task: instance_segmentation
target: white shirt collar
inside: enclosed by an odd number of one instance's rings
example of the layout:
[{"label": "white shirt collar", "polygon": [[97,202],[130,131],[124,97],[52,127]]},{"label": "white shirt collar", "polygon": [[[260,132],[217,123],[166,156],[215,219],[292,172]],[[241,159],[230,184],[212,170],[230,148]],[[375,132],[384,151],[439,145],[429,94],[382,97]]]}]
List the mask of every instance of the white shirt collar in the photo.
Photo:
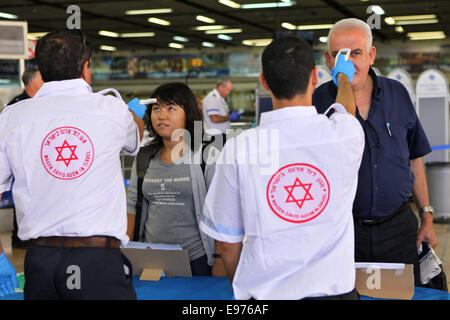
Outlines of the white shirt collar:
[{"label": "white shirt collar", "polygon": [[91,93],[92,89],[88,83],[84,79],[78,78],[79,79],[74,79],[57,81],[45,82],[35,95],[35,97],[40,97],[50,95],[61,94],[75,96],[77,95]]},{"label": "white shirt collar", "polygon": [[305,117],[307,116],[318,115],[316,108],[313,106],[297,106],[293,107],[286,107],[267,112],[261,113],[260,126],[266,126],[276,121],[280,121],[288,119]]}]

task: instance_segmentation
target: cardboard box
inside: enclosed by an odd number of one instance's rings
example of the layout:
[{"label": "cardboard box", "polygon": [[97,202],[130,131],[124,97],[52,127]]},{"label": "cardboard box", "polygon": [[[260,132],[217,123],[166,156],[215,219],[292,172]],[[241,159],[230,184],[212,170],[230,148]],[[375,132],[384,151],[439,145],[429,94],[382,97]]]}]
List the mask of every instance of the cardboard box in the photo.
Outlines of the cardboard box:
[{"label": "cardboard box", "polygon": [[133,274],[140,276],[140,280],[158,281],[163,273],[167,277],[192,277],[188,253],[187,250],[177,249],[169,245],[156,245],[145,243],[140,243],[138,246],[131,242],[131,245],[120,249],[130,261],[133,267]]},{"label": "cardboard box", "polygon": [[356,288],[359,294],[375,298],[390,299],[398,299],[411,300],[414,293],[414,280],[413,265],[411,264],[383,263],[356,263]]}]

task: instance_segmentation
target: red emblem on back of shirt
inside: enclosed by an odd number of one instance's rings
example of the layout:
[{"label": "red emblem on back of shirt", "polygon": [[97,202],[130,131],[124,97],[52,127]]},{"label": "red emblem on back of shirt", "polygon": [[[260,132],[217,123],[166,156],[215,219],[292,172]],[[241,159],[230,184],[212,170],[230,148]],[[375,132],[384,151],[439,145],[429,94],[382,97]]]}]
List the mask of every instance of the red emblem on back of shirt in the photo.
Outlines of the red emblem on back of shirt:
[{"label": "red emblem on back of shirt", "polygon": [[70,180],[78,178],[88,171],[93,162],[94,156],[94,150],[93,145],[88,135],[80,129],[73,127],[61,127],[50,131],[43,140],[41,147],[41,161],[46,171],[51,175],[56,178],[64,180]]},{"label": "red emblem on back of shirt", "polygon": [[323,173],[317,168],[311,165],[302,163],[288,165],[278,170],[271,178],[267,186],[267,192],[266,194],[268,203],[271,209],[279,218],[292,223],[303,223],[314,219],[320,215],[326,207],[328,203],[330,195],[330,187],[327,179]]}]

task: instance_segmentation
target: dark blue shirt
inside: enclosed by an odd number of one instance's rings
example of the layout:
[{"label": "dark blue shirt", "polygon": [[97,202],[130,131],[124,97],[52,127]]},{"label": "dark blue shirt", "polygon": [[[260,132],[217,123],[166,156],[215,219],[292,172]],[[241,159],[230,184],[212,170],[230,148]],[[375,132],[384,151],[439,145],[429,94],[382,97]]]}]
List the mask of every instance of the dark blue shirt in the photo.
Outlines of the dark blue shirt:
[{"label": "dark blue shirt", "polygon": [[[358,185],[353,207],[353,215],[360,217],[380,217],[388,215],[396,211],[408,198],[411,194],[414,176],[410,168],[410,159],[422,157],[432,151],[430,145],[418,118],[408,92],[399,81],[377,76],[371,68],[369,74],[373,80],[373,89],[370,109],[368,119],[364,120],[357,110],[356,115],[365,133],[365,146],[361,165],[359,170]],[[324,113],[335,100],[337,93],[337,89],[332,80],[316,88],[313,97],[313,103],[319,113]]]}]

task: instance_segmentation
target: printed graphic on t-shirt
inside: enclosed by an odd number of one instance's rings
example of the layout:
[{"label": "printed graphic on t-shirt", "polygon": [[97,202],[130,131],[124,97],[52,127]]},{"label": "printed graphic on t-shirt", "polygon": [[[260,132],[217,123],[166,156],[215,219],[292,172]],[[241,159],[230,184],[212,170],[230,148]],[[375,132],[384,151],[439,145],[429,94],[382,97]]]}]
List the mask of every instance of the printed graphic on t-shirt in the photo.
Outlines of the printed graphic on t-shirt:
[{"label": "printed graphic on t-shirt", "polygon": [[268,203],[271,209],[279,218],[292,223],[303,223],[314,219],[320,215],[328,204],[330,193],[330,187],[327,179],[323,173],[317,168],[311,165],[302,163],[288,165],[280,169],[273,175],[268,184],[266,194]]},{"label": "printed graphic on t-shirt", "polygon": [[145,188],[150,191],[147,193],[153,205],[163,205],[180,206],[184,206],[185,204],[184,200],[185,196],[180,189],[186,188],[186,185],[188,189],[191,186],[190,181],[190,176],[184,177],[157,178],[144,178],[144,183],[149,183],[148,187]]},{"label": "printed graphic on t-shirt", "polygon": [[75,179],[81,176],[89,170],[93,162],[94,156],[94,150],[93,145],[88,135],[80,129],[73,127],[61,127],[51,131],[43,140],[41,148],[41,160],[45,169],[49,174],[58,179],[67,180]]}]

